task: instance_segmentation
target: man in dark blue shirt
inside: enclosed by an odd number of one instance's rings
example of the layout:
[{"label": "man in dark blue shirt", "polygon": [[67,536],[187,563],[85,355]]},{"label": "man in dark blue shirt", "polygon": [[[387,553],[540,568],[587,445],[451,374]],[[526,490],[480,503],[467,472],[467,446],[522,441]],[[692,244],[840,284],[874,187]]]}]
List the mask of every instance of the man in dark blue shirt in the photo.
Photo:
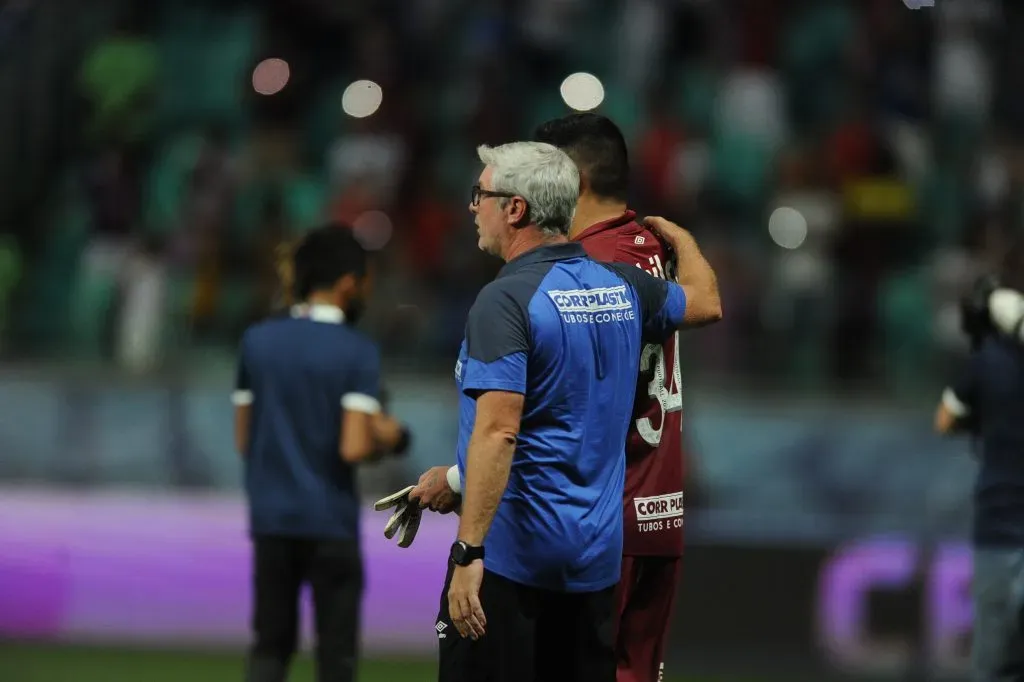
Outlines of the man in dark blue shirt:
[{"label": "man in dark blue shirt", "polygon": [[972,681],[977,682],[1024,681],[1024,350],[1017,339],[1001,332],[998,322],[977,336],[966,370],[959,381],[945,390],[936,414],[936,429],[944,434],[962,430],[973,432],[980,444],[980,468],[975,485],[973,530],[974,560],[973,595],[975,614],[972,654]]},{"label": "man in dark blue shirt", "polygon": [[496,279],[482,290],[470,313],[455,370],[460,396],[458,467],[452,486],[463,493],[458,536],[450,551],[450,564],[436,629],[440,638],[439,678],[445,682],[561,680],[612,682],[615,678],[613,590],[620,576],[625,437],[629,426],[641,347],[645,341],[661,342],[682,325],[712,322],[722,316],[714,274],[687,233],[663,220],[652,224],[678,251],[683,286],[654,278],[636,267],[595,262],[566,237],[579,193],[579,173],[565,153],[546,143],[522,142],[478,150],[485,167],[473,191],[470,209],[476,218],[480,248],[507,261]]},{"label": "man in dark blue shirt", "polygon": [[302,584],[311,584],[315,611],[318,680],[354,680],[363,578],[359,545],[359,502],[353,465],[398,450],[407,437],[402,426],[380,411],[380,355],[373,341],[351,327],[370,291],[371,275],[367,254],[346,226],[331,226],[311,232],[296,250],[293,263],[295,296],[301,303],[282,316],[273,317],[248,328],[242,339],[234,400],[236,446],[244,458],[250,529],[254,544],[254,640],[247,668],[248,682],[280,682],[286,679],[288,665],[296,648],[299,629],[298,600]]}]

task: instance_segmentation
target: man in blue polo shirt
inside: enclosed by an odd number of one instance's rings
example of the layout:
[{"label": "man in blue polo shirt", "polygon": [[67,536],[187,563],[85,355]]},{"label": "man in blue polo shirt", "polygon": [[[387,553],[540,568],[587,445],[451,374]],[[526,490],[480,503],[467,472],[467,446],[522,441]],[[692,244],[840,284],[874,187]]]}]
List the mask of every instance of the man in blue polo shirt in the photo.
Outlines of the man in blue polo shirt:
[{"label": "man in blue polo shirt", "polygon": [[454,375],[461,392],[457,471],[451,486],[462,493],[459,533],[450,551],[450,564],[436,628],[440,638],[439,680],[447,682],[558,680],[562,681],[611,682],[615,679],[613,588],[620,577],[625,436],[629,425],[641,346],[645,340],[661,341],[682,325],[712,322],[722,316],[714,274],[687,233],[663,220],[653,223],[678,251],[684,286],[656,279],[636,267],[596,263],[566,237],[579,193],[579,171],[564,152],[544,143],[521,142],[478,150],[485,167],[473,191],[470,209],[477,221],[480,248],[507,261],[496,279],[482,290],[470,312]]},{"label": "man in blue polo shirt", "polygon": [[[972,338],[972,349],[967,366],[957,381],[945,390],[935,416],[936,430],[945,434],[968,430],[978,440],[980,467],[974,489],[973,550],[973,579],[974,629],[972,641],[972,682],[1006,682],[1024,680],[1024,350],[1021,346],[1020,323],[1005,325],[998,320],[1001,311],[991,309],[993,291],[1017,292],[1014,288],[997,288],[994,281],[986,277],[978,282],[972,295],[963,302],[964,331]],[[1021,260],[1010,255],[1004,276],[1018,287],[1023,286]]]},{"label": "man in blue polo shirt", "polygon": [[242,341],[235,394],[235,439],[245,464],[245,484],[254,549],[254,636],[246,673],[248,682],[283,682],[297,645],[299,626],[299,593],[304,582],[311,585],[315,610],[317,679],[334,682],[354,680],[363,582],[359,542],[359,506],[354,465],[388,453],[400,453],[409,439],[403,426],[380,410],[380,355],[373,341],[351,327],[369,293],[371,275],[367,254],[346,226],[328,226],[310,233],[294,252],[294,294],[300,302],[286,315],[270,318],[247,329]]}]

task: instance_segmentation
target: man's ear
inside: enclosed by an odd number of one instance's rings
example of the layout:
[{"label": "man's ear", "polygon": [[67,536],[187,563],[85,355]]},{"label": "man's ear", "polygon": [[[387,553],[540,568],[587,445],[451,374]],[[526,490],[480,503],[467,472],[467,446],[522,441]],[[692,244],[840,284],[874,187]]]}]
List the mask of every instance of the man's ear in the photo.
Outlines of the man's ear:
[{"label": "man's ear", "polygon": [[334,289],[335,298],[342,302],[346,302],[358,295],[360,283],[359,279],[354,273],[347,273],[336,281]]},{"label": "man's ear", "polygon": [[513,219],[512,226],[518,229],[525,227],[530,223],[529,206],[523,198],[519,197],[513,197],[508,200],[513,207],[511,218]]}]

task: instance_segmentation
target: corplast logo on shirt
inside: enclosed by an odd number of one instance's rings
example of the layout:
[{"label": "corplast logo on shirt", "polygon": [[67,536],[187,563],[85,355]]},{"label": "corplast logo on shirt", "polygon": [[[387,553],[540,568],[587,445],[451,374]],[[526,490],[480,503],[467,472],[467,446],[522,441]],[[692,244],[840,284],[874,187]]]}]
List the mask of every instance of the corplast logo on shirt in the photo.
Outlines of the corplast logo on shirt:
[{"label": "corplast logo on shirt", "polygon": [[641,532],[649,532],[674,528],[681,528],[683,524],[684,507],[682,491],[656,496],[634,498],[633,502],[636,513],[638,528]]},{"label": "corplast logo on shirt", "polygon": [[560,313],[563,320],[568,323],[604,323],[635,319],[635,311],[627,293],[625,284],[613,287],[584,290],[551,290],[546,293]]}]

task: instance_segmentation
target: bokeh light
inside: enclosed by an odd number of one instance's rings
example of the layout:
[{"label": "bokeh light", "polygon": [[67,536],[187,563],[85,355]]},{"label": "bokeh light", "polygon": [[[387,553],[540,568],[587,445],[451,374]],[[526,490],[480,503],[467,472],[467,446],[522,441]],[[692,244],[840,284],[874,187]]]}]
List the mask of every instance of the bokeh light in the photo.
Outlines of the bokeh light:
[{"label": "bokeh light", "polygon": [[267,96],[277,94],[285,88],[290,78],[290,68],[287,62],[278,58],[269,58],[260,62],[255,68],[252,75],[252,86],[257,93]]},{"label": "bokeh light", "polygon": [[775,209],[770,216],[768,228],[770,236],[778,246],[788,249],[795,249],[803,244],[807,236],[808,229],[805,217],[795,209],[783,206]]},{"label": "bokeh light", "polygon": [[604,101],[605,91],[603,85],[597,77],[592,74],[584,72],[576,72],[565,78],[560,87],[560,92],[564,102],[571,108],[577,111],[589,111],[598,107]]},{"label": "bokeh light", "polygon": [[387,214],[381,211],[374,210],[363,213],[355,219],[352,226],[355,238],[368,250],[375,251],[384,248],[389,242],[393,233],[393,225]]},{"label": "bokeh light", "polygon": [[382,88],[376,83],[370,80],[358,80],[347,86],[342,96],[342,110],[348,115],[355,118],[364,118],[372,115],[380,108],[383,98]]}]

